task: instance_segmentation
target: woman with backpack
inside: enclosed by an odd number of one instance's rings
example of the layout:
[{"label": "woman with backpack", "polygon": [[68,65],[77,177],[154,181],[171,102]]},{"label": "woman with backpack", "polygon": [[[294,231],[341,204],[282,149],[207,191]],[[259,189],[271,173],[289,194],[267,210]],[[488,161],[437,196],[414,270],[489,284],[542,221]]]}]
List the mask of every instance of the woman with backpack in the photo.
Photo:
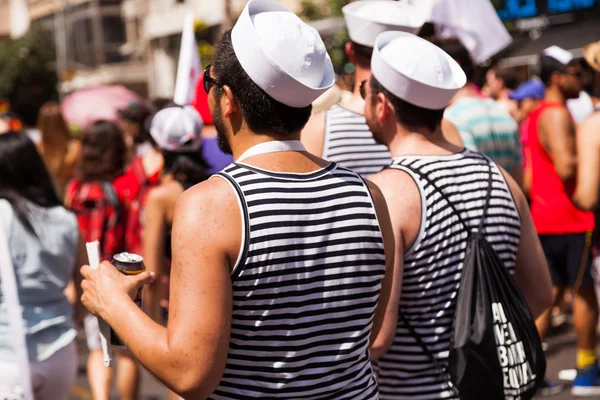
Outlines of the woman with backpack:
[{"label": "woman with backpack", "polygon": [[[108,121],[96,121],[85,130],[82,136],[82,154],[79,166],[75,174],[75,179],[68,184],[65,202],[67,206],[76,213],[80,229],[86,242],[99,240],[102,260],[111,260],[113,255],[125,251],[125,222],[127,218],[126,196],[128,189],[124,184],[117,184],[116,179],[123,174],[126,156],[126,147],[122,130],[115,124]],[[110,395],[113,369],[104,366],[97,318],[88,315],[84,322],[89,352],[87,367],[88,377],[94,400],[108,400]],[[120,352],[117,358],[118,369],[117,378],[118,391],[121,399],[133,400],[138,398],[140,375],[137,362],[125,352]]]},{"label": "woman with backpack", "polygon": [[[25,339],[30,368],[33,396],[38,400],[67,400],[77,372],[76,332],[73,307],[63,293],[69,281],[74,280],[78,289],[81,281],[78,266],[87,261],[83,239],[80,237],[75,216],[64,208],[54,188],[48,171],[33,142],[24,132],[9,131],[0,135],[0,227],[4,232],[16,281],[16,288],[25,330]],[[19,372],[19,354],[24,354],[24,348],[18,348],[15,332],[19,329],[10,324],[9,311],[19,305],[10,305],[11,293],[0,291],[0,394],[15,393],[17,386],[23,386]],[[1,282],[4,290],[7,286],[11,272],[6,269],[11,263],[5,261]]]},{"label": "woman with backpack", "polygon": [[164,322],[160,308],[166,308],[168,273],[167,267],[171,258],[171,230],[175,205],[179,196],[190,187],[207,179],[209,167],[202,156],[201,149],[202,142],[201,133],[203,123],[197,111],[191,106],[182,107],[174,105],[158,112],[152,119],[150,131],[155,147],[163,156],[164,162],[159,185],[149,191],[145,204],[143,223],[143,254],[147,270],[155,273],[158,278],[144,290],[144,303],[150,317],[160,323]]}]

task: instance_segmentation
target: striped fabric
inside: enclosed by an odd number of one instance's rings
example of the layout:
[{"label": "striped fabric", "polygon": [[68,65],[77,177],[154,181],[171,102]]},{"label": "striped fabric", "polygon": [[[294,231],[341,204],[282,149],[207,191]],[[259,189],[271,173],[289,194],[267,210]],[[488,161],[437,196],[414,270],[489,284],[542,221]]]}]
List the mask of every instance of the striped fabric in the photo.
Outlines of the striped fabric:
[{"label": "striped fabric", "polygon": [[380,171],[389,165],[391,157],[388,148],[384,145],[376,142],[366,123],[364,115],[357,114],[338,105],[334,106],[326,112],[326,125],[324,145],[322,157],[354,171],[364,177],[368,177]]},{"label": "striped fabric", "polygon": [[466,148],[485,154],[510,173],[515,166],[521,165],[522,159],[518,134],[518,125],[510,115],[504,106],[490,99],[483,99],[476,97],[467,97],[459,99],[445,110],[444,117],[454,124],[460,135]]},{"label": "striped fabric", "polygon": [[377,388],[368,353],[369,338],[385,267],[383,240],[370,194],[363,180],[356,174],[333,163],[314,173],[302,174],[269,172],[238,163],[227,167],[219,176],[228,180],[238,195],[245,219],[244,246],[240,260],[232,272],[233,302],[232,329],[227,364],[222,380],[210,399],[353,399],[378,399]]},{"label": "striped fabric", "polygon": [[[418,185],[422,201],[422,218],[420,231],[414,245],[405,255],[404,272],[400,308],[430,350],[444,366],[447,362],[452,327],[466,246],[467,234],[449,205],[433,187],[406,167],[420,171],[436,184],[449,197],[471,230],[479,224],[488,187],[489,168],[487,158],[480,154],[466,150],[464,152],[448,156],[402,157],[393,160],[391,168],[403,170],[410,174]],[[409,399],[414,400],[453,399],[453,393],[448,390],[447,382],[410,334],[405,325],[399,321],[395,339],[387,354],[379,360],[375,367],[378,378],[381,400]],[[484,227],[486,237],[512,274],[514,270],[520,234],[520,218],[509,189],[498,168],[494,165],[493,189],[490,205]]]}]

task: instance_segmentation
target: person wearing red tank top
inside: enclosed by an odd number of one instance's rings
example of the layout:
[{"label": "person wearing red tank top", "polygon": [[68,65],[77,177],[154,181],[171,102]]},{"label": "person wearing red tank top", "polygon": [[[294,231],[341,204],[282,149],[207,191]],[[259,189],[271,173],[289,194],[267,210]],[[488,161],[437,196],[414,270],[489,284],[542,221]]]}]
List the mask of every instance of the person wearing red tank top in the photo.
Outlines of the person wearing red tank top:
[{"label": "person wearing red tank top", "polygon": [[[582,86],[581,67],[573,62],[572,54],[554,45],[543,52],[540,59],[540,76],[546,87],[545,98],[528,117],[528,135],[531,152],[532,176],[531,199],[531,213],[550,268],[556,296],[566,287],[571,287],[574,295],[574,324],[577,337],[577,375],[571,393],[576,396],[600,396],[600,371],[595,350],[596,346],[596,328],[598,317],[598,307],[591,274],[592,259],[590,255],[591,235],[595,225],[593,214],[579,209],[574,205],[572,198],[575,188],[577,161],[575,142],[575,125],[565,105],[566,100],[578,97]],[[537,320],[541,336],[545,334],[549,324],[549,311]]]}]

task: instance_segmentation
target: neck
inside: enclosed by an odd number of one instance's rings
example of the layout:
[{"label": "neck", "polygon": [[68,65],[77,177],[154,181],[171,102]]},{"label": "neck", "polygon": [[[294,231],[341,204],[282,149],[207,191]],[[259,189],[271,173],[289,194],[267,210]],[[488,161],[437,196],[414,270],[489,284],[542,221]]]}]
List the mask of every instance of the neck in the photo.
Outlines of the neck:
[{"label": "neck", "polygon": [[433,131],[426,128],[414,129],[408,129],[399,124],[395,124],[395,134],[389,135],[390,140],[386,144],[390,151],[392,158],[405,155],[437,155],[453,153],[460,151],[461,149],[447,141],[442,132],[440,127]]},{"label": "neck", "polygon": [[246,130],[237,132],[234,139],[231,142],[231,147],[233,155],[233,159],[236,160],[245,152],[249,149],[259,144],[274,141],[281,141],[300,140],[300,131],[295,132],[287,135],[280,135],[273,133],[259,134]]},{"label": "neck", "polygon": [[546,89],[546,90],[544,99],[550,101],[557,102],[563,104],[565,104],[566,100],[564,95],[562,93],[557,87],[553,86],[550,87]]}]

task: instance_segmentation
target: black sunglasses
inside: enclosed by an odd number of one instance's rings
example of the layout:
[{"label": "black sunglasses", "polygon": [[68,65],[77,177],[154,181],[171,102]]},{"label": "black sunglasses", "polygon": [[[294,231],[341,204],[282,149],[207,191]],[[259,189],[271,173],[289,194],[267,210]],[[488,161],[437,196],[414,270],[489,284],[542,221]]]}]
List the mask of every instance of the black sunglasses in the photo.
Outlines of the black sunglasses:
[{"label": "black sunglasses", "polygon": [[203,74],[204,79],[203,83],[204,85],[204,89],[207,95],[209,93],[212,86],[213,85],[220,87],[224,86],[223,85],[217,82],[214,78],[210,77],[210,72],[211,64],[210,64],[205,68],[204,72],[204,76]]},{"label": "black sunglasses", "polygon": [[360,84],[359,89],[360,94],[363,100],[367,99],[366,98],[366,86],[367,80],[363,80]]}]

